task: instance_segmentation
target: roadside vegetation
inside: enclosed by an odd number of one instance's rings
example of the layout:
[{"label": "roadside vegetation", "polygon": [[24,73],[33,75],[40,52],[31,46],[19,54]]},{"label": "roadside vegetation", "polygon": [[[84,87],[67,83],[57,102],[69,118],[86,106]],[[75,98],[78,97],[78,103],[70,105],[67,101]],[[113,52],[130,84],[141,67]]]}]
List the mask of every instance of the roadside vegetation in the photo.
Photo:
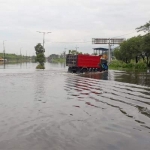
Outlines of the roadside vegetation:
[{"label": "roadside vegetation", "polygon": [[147,63],[145,63],[141,60],[137,63],[136,64],[134,60],[129,61],[131,62],[130,63],[126,63],[122,61],[118,60],[114,60],[109,64],[109,68],[112,69],[122,70],[124,69],[128,69],[132,70],[130,69],[139,70],[143,70],[148,68],[146,64]]},{"label": "roadside vegetation", "polygon": [[51,63],[65,63],[66,61],[66,59],[64,58],[53,58],[51,61]]},{"label": "roadside vegetation", "polygon": [[[6,63],[14,63],[27,62],[31,61],[34,59],[30,56],[18,55],[14,54],[10,54],[6,53],[5,56],[5,60],[7,60]],[[0,59],[4,59],[4,54],[2,53],[0,53]]]},{"label": "roadside vegetation", "polygon": [[114,57],[115,55],[116,60],[113,60],[109,66],[111,68],[124,68],[141,69],[145,69],[150,67],[150,21],[144,25],[140,27],[136,28],[137,32],[144,31],[146,34],[142,36],[140,35],[133,37],[127,40],[122,43],[121,43],[119,47],[115,48],[114,53]]}]

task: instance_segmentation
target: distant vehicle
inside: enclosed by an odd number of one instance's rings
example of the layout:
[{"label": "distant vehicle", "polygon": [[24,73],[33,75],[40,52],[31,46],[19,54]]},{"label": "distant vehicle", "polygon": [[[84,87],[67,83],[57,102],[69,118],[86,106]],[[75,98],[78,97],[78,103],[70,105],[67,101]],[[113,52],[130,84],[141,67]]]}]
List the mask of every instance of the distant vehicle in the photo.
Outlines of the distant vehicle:
[{"label": "distant vehicle", "polygon": [[68,72],[78,73],[89,72],[94,72],[99,71],[99,72],[103,71],[108,70],[108,67],[106,57],[105,59],[102,55],[96,56],[94,55],[80,54],[75,55],[71,54],[67,54],[66,57],[66,66],[68,66]]},{"label": "distant vehicle", "polygon": [[0,63],[8,62],[7,61],[7,59],[0,58]]}]

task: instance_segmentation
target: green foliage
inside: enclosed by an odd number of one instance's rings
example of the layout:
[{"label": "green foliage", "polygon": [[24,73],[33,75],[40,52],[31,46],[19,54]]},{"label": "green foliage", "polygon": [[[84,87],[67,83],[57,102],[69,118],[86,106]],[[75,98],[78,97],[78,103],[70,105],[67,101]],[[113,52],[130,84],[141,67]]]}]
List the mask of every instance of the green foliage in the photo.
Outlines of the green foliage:
[{"label": "green foliage", "polygon": [[114,69],[138,69],[142,70],[143,69],[147,69],[147,65],[141,60],[137,63],[133,62],[135,61],[133,60],[132,59],[130,63],[126,63],[122,61],[116,60],[114,60],[109,64],[109,68]]},{"label": "green foliage", "polygon": [[39,64],[36,68],[37,69],[45,69],[44,65]]},{"label": "green foliage", "polygon": [[82,54],[82,52],[78,52],[77,50],[69,50],[69,54],[77,55],[78,54]]},{"label": "green foliage", "polygon": [[37,55],[35,59],[36,62],[39,62],[40,65],[44,65],[45,60],[45,56],[44,53],[41,53],[37,54]]},{"label": "green foliage", "polygon": [[132,61],[130,60],[135,60],[135,62],[138,62],[142,57],[143,61],[147,64],[148,67],[150,64],[150,35],[148,34],[144,36],[141,36],[133,37],[124,42],[120,44],[120,47],[116,48],[114,51],[114,55],[116,58],[117,59],[122,61],[126,63],[130,63]]},{"label": "green foliage", "polygon": [[[6,58],[8,63],[14,62],[12,63],[19,62],[27,62],[31,60],[31,57],[29,56],[19,55],[6,53],[5,56],[5,60]],[[4,58],[4,54],[2,53],[0,53],[0,58]]]},{"label": "green foliage", "polygon": [[136,28],[137,32],[143,31],[146,32],[150,33],[150,21],[148,22],[144,25],[140,26],[141,27]]},{"label": "green foliage", "polygon": [[[147,32],[147,34],[143,36],[138,35],[140,36],[133,37],[127,40],[120,44],[120,47],[116,48],[114,51],[114,55],[116,58],[117,59],[122,61],[126,63],[129,63],[131,64],[127,65],[127,67],[131,67],[129,65],[133,64],[131,63],[131,60],[135,60],[135,62],[138,64],[134,65],[131,65],[134,66],[136,68],[141,68],[141,66],[145,66],[146,63],[147,67],[150,67],[150,21],[144,25],[137,28],[136,27],[137,32],[142,31]],[[142,57],[142,59],[143,61],[139,63],[137,63]],[[125,67],[125,64],[124,65]]]},{"label": "green foliage", "polygon": [[137,63],[136,63],[134,68],[137,69],[147,69],[147,65],[143,62],[142,61]]},{"label": "green foliage", "polygon": [[114,53],[114,57],[115,55],[116,59],[121,60],[123,60],[123,55],[122,55],[119,47],[117,47],[116,49],[115,47]]},{"label": "green foliage", "polygon": [[39,64],[37,67],[37,69],[41,69],[45,68],[44,65],[45,59],[45,55],[44,54],[45,50],[41,44],[39,43],[35,46],[36,56],[35,61],[40,63]]},{"label": "green foliage", "polygon": [[117,54],[119,55],[119,59],[122,60],[127,63],[131,61],[131,59],[133,59],[138,55],[142,52],[141,51],[140,47],[142,38],[141,36],[136,36],[138,37],[133,37],[124,42],[120,44],[120,48],[116,50],[119,52]]},{"label": "green foliage", "polygon": [[66,59],[64,58],[54,58],[54,60],[53,58],[51,62],[54,63],[65,63]]},{"label": "green foliage", "polygon": [[40,54],[45,52],[45,50],[43,46],[40,44],[42,43],[38,43],[35,47],[36,55]]}]

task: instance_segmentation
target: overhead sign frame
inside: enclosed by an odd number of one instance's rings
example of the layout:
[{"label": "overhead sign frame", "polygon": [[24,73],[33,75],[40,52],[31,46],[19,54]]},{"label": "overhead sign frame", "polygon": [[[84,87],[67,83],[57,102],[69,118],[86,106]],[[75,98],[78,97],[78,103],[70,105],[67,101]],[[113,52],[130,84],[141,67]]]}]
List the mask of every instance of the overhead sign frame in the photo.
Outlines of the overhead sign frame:
[{"label": "overhead sign frame", "polygon": [[109,59],[108,60],[110,64],[111,59],[111,55],[110,57],[111,53],[111,45],[118,44],[120,44],[124,41],[126,40],[123,38],[92,38],[92,44],[108,44],[109,45],[109,49],[108,53],[109,55]]},{"label": "overhead sign frame", "polygon": [[92,38],[92,44],[120,44],[124,41],[126,40],[123,38]]}]

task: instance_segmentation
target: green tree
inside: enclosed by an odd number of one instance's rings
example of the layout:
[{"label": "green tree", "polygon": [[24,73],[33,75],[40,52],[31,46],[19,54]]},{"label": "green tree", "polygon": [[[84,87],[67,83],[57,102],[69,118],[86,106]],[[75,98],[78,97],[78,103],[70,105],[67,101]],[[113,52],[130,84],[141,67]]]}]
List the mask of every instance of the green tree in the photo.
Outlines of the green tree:
[{"label": "green tree", "polygon": [[150,21],[145,24],[137,28],[136,27],[137,32],[143,31],[149,33],[150,33]]},{"label": "green tree", "polygon": [[147,33],[147,34],[143,36],[141,47],[142,49],[142,55],[141,55],[144,61],[145,61],[145,56],[146,58],[146,62],[147,66],[149,66],[150,68],[150,59],[149,61],[150,57],[149,59],[150,55],[150,21],[145,24],[137,28],[136,27],[137,32],[143,31]]},{"label": "green tree", "polygon": [[138,62],[137,58],[140,54],[141,56],[142,50],[141,45],[142,41],[142,37],[140,36],[136,36],[138,37],[133,37],[124,42],[120,44],[120,47],[116,48],[114,52],[114,54],[116,58],[116,59],[121,60],[127,63],[128,63],[133,59],[137,60],[135,61]]},{"label": "green tree", "polygon": [[69,50],[69,54],[77,55],[78,54],[82,54],[82,52],[78,52],[77,50]]},{"label": "green tree", "polygon": [[115,58],[119,60],[123,60],[123,58],[121,54],[120,47],[118,47],[114,49],[114,54]]},{"label": "green tree", "polygon": [[149,66],[150,68],[150,34],[146,34],[148,35],[143,36],[141,47],[142,49],[143,57],[146,57],[146,62],[147,66]]},{"label": "green tree", "polygon": [[39,64],[36,68],[39,69],[45,69],[44,65],[45,59],[45,55],[44,54],[45,50],[43,46],[42,47],[41,43],[39,43],[35,46],[36,56],[35,61],[40,63]]}]

